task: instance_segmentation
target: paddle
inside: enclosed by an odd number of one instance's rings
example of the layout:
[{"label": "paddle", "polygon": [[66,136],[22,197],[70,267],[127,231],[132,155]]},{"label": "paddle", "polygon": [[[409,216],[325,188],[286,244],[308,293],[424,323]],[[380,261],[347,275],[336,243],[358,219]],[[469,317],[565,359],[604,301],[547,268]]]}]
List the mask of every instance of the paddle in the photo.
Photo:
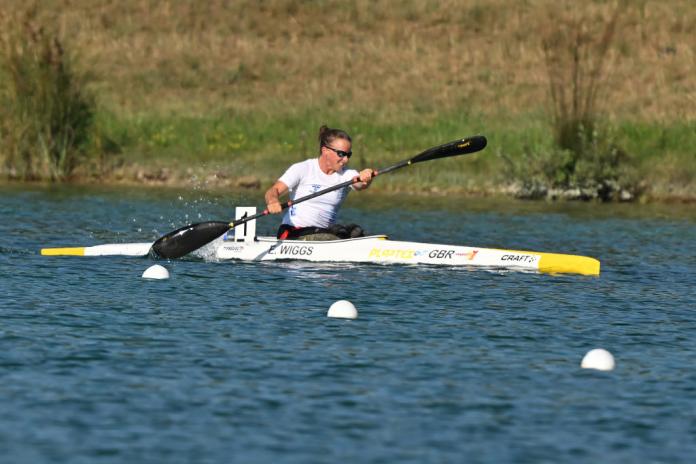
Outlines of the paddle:
[{"label": "paddle", "polygon": [[[191,224],[171,232],[155,241],[152,247],[154,254],[162,258],[169,259],[179,258],[211,242],[229,230],[247,222],[270,214],[266,208],[263,212],[236,220],[230,223],[215,221]],[[477,152],[485,148],[487,141],[484,136],[473,136],[473,137],[461,139],[431,148],[414,157],[374,172],[374,176],[384,174],[406,166],[421,162]],[[295,200],[290,200],[282,204],[283,209],[319,196],[351,185],[356,181],[352,179]]]}]

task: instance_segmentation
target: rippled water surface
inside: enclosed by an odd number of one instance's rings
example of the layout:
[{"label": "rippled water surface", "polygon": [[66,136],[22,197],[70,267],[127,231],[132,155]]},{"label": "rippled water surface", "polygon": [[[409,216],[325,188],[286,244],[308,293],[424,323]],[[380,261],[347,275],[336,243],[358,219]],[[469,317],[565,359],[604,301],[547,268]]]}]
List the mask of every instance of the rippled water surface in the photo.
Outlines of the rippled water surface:
[{"label": "rippled water surface", "polygon": [[[453,198],[385,198],[369,192],[353,194],[341,215],[346,222],[360,222],[366,230],[398,239],[591,255],[603,262],[600,278],[466,270],[435,267],[277,263],[219,263],[190,260],[163,262],[172,275],[168,281],[146,281],[140,274],[154,262],[147,258],[105,257],[41,257],[40,247],[150,241],[190,221],[228,219],[236,205],[259,205],[260,194],[219,196],[151,190],[52,189],[1,187],[0,200],[0,446],[3,462],[182,462],[401,462],[604,462],[691,462],[696,453],[696,212],[694,206],[570,205]],[[612,351],[618,364],[613,372],[587,371],[578,367],[584,353],[599,346]],[[326,309],[338,299],[353,300],[361,315],[354,321],[327,319]],[[277,219],[265,218],[257,225],[261,233],[272,233]]]}]

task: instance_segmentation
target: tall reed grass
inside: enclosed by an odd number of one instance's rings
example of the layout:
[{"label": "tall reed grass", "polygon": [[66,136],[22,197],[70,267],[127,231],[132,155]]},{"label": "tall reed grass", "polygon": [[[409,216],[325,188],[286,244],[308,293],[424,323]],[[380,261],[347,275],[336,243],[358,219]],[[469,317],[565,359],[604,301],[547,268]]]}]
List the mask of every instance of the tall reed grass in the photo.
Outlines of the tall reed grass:
[{"label": "tall reed grass", "polygon": [[582,197],[598,197],[606,201],[623,192],[625,198],[632,197],[638,189],[629,173],[630,155],[616,144],[611,128],[603,116],[604,108],[600,105],[603,92],[607,90],[607,63],[621,15],[627,10],[626,2],[621,0],[613,5],[588,6],[582,9],[572,7],[562,2],[550,11],[555,21],[546,22],[546,29],[542,31],[541,45],[547,77],[554,139],[556,148],[529,153],[518,162],[514,172],[515,176],[528,184],[535,183],[545,189],[583,189]]},{"label": "tall reed grass", "polygon": [[0,17],[1,32],[0,37],[0,109],[0,161],[9,177],[31,180],[61,180],[67,178],[87,155],[87,149],[94,126],[95,100],[86,89],[87,75],[76,70],[70,55],[57,33],[36,20],[36,9],[29,9],[24,12]]},{"label": "tall reed grass", "polygon": [[542,47],[547,73],[555,139],[560,148],[570,150],[581,156],[588,149],[588,145],[596,136],[596,128],[599,116],[598,99],[603,82],[607,56],[615,34],[620,12],[626,7],[619,5],[614,10],[609,18],[604,18],[601,14],[596,16],[569,11],[556,10],[557,21],[548,23],[549,28],[542,40]]}]

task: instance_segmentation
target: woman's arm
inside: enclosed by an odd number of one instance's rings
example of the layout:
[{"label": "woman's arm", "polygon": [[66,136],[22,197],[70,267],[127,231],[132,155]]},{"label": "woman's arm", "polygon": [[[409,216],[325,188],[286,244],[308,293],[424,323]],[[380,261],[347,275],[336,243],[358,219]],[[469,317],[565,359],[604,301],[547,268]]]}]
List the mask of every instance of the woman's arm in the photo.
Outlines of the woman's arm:
[{"label": "woman's arm", "polygon": [[265,194],[265,199],[268,211],[272,214],[276,214],[282,212],[282,207],[280,203],[280,197],[286,194],[289,190],[287,185],[281,181],[276,181],[267,191]]}]

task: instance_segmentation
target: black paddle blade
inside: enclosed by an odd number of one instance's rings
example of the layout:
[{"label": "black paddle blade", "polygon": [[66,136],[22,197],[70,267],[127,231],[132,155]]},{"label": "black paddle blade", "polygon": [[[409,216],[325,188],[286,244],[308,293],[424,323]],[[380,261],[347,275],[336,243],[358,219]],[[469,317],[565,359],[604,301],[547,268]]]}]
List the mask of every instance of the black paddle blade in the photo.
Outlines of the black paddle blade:
[{"label": "black paddle blade", "polygon": [[442,158],[473,153],[479,151],[486,147],[487,143],[487,139],[483,136],[474,136],[462,139],[431,148],[418,155],[410,160],[411,163],[415,163]]},{"label": "black paddle blade", "polygon": [[207,244],[222,235],[230,228],[230,224],[225,222],[204,222],[188,225],[171,232],[155,241],[151,249],[157,257],[168,259],[173,259],[181,257]]}]

